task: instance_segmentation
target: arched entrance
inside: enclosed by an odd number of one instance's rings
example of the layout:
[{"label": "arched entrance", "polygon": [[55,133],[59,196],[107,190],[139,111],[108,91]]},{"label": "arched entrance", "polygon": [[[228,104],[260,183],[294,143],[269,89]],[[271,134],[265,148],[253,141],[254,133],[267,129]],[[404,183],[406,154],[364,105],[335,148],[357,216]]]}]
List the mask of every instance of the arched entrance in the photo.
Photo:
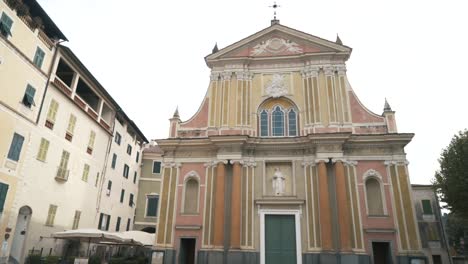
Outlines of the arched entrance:
[{"label": "arched entrance", "polygon": [[10,258],[13,263],[23,263],[24,258],[23,254],[25,241],[28,234],[27,230],[28,228],[32,213],[32,209],[28,206],[24,206],[20,208],[18,215],[12,243],[10,254]]}]

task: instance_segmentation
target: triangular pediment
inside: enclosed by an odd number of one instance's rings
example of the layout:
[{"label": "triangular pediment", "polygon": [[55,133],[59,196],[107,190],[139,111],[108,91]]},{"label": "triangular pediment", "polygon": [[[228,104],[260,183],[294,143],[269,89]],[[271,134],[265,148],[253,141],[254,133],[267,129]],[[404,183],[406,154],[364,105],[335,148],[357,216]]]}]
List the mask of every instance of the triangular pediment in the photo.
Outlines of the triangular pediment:
[{"label": "triangular pediment", "polygon": [[311,54],[350,53],[352,48],[314,36],[285,26],[279,24],[275,24],[248,37],[207,56],[205,60],[210,61],[226,59],[245,58],[254,58],[281,57],[293,55]]}]

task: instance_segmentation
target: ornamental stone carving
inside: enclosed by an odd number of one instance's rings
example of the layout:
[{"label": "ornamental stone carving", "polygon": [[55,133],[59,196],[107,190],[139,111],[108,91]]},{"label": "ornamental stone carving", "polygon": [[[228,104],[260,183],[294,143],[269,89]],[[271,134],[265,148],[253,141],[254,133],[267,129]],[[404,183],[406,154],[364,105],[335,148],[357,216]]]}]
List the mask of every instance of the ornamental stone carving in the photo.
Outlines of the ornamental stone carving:
[{"label": "ornamental stone carving", "polygon": [[286,39],[280,38],[275,37],[262,42],[253,47],[253,48],[250,55],[253,56],[262,55],[260,54],[268,53],[277,54],[283,52],[295,53],[295,54],[304,52],[303,51],[303,49],[296,43]]},{"label": "ornamental stone carving", "polygon": [[278,74],[274,74],[270,83],[267,84],[265,88],[265,94],[274,98],[280,97],[286,95],[288,91],[288,90],[285,84],[284,77],[283,75]]}]

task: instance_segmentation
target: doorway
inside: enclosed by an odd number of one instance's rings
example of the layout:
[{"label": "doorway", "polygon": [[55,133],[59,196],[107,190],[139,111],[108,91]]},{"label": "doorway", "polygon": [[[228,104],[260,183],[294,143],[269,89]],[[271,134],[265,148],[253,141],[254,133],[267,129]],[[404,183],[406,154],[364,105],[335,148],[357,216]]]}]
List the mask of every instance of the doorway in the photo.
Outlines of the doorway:
[{"label": "doorway", "polygon": [[391,264],[392,262],[391,252],[390,247],[390,243],[388,242],[372,242],[373,258],[373,263],[376,264]]},{"label": "doorway", "polygon": [[433,264],[442,264],[442,262],[441,255],[432,255],[432,258]]},{"label": "doorway", "polygon": [[181,238],[180,247],[179,260],[179,264],[195,264],[195,255],[196,239],[194,238]]},{"label": "doorway", "polygon": [[295,215],[265,215],[265,264],[296,264],[296,240],[295,219]]},{"label": "doorway", "polygon": [[18,215],[12,243],[11,247],[10,256],[14,262],[19,263],[23,263],[23,258],[24,246],[28,232],[28,226],[31,218],[32,212],[31,208],[27,206],[24,206],[20,208]]}]

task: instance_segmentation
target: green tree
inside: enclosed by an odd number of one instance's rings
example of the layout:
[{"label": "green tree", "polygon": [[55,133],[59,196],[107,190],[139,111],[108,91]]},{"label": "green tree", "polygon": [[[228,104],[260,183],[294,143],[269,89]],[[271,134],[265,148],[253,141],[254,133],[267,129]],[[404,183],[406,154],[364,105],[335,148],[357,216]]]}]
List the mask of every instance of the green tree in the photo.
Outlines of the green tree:
[{"label": "green tree", "polygon": [[448,209],[466,222],[468,219],[468,130],[460,132],[453,137],[448,147],[443,150],[439,159],[440,169],[435,173],[435,177],[433,181],[434,186],[437,192],[440,196],[442,202],[446,203],[444,208]]}]

